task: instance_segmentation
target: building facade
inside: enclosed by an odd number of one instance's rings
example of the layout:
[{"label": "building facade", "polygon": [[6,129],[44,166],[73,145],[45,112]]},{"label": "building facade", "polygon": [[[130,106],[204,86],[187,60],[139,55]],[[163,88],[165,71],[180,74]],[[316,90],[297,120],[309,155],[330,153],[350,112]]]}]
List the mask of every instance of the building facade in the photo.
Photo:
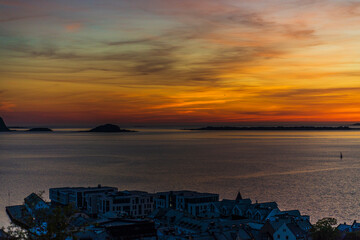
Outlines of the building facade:
[{"label": "building facade", "polygon": [[89,205],[93,209],[96,207],[86,200],[89,200],[88,196],[94,194],[101,195],[105,195],[109,193],[116,192],[118,188],[112,187],[108,187],[99,185],[96,187],[75,187],[53,188],[49,188],[49,197],[52,204],[57,205],[61,205],[65,206],[70,204],[77,208],[81,210],[87,210]]},{"label": "building facade", "polygon": [[144,217],[151,213],[154,209],[154,194],[150,194],[146,192],[138,191],[119,191],[121,192],[116,192],[104,195],[98,198],[98,214],[113,214],[119,216]]},{"label": "building facade", "polygon": [[155,205],[156,208],[172,208],[177,210],[186,212],[194,216],[199,216],[197,215],[205,214],[208,210],[209,205],[214,202],[219,202],[219,195],[211,193],[201,193],[194,191],[171,191],[169,192],[160,192],[156,194]]}]

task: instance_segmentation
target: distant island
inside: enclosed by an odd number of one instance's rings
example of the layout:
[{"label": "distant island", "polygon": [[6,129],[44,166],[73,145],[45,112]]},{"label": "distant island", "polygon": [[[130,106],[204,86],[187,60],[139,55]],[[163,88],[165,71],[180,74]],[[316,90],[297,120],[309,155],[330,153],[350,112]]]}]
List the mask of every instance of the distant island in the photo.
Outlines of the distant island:
[{"label": "distant island", "polygon": [[207,126],[207,127],[191,129],[184,129],[187,130],[273,130],[277,131],[288,130],[360,130],[355,128],[351,128],[347,126],[331,127],[324,127],[308,126],[288,127],[281,126],[267,127],[237,127],[225,126],[219,127]]},{"label": "distant island", "polygon": [[53,130],[49,128],[32,128],[26,131],[37,132],[52,132]]},{"label": "distant island", "polygon": [[360,123],[354,123],[356,124],[352,124],[352,126],[360,126]]},{"label": "distant island", "polygon": [[94,128],[88,131],[91,132],[136,132],[136,131],[124,129],[121,129],[119,126],[111,124],[104,124],[106,125],[101,125]]},{"label": "distant island", "polygon": [[7,132],[11,130],[6,126],[6,125],[2,118],[0,116],[0,132]]}]

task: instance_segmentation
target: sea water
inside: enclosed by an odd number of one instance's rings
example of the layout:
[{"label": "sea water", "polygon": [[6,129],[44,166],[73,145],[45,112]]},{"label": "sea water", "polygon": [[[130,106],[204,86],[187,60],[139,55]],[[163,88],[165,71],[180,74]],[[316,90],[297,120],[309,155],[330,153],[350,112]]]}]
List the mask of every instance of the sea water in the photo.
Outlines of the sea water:
[{"label": "sea water", "polygon": [[[172,129],[142,129],[138,132],[130,133],[98,133],[78,132],[66,130],[44,133],[16,132],[0,133],[0,226],[8,225],[9,221],[4,206],[22,204],[26,196],[33,192],[45,191],[45,198],[48,198],[48,189],[54,187],[95,186],[99,184],[117,187],[121,190],[142,190],[151,192],[186,189],[207,192],[220,193],[220,198],[234,199],[239,190],[244,198],[251,198],[253,202],[276,201],[281,210],[299,209],[302,214],[310,215],[312,223],[323,217],[336,217],[339,222],[360,220],[360,131],[191,131]],[[340,160],[340,151],[344,156]]]}]

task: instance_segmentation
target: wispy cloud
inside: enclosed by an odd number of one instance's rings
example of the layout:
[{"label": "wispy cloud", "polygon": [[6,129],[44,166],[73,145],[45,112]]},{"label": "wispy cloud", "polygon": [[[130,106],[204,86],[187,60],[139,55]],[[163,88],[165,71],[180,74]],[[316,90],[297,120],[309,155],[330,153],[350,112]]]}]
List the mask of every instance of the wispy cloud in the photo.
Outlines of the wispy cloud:
[{"label": "wispy cloud", "polygon": [[[345,117],[354,116],[360,100],[356,97],[360,91],[357,79],[359,75],[357,55],[360,46],[357,42],[360,33],[355,24],[360,23],[359,4],[351,1],[316,0],[273,1],[199,0],[156,0],[84,2],[80,1],[14,1],[0,0],[0,38],[2,45],[0,56],[1,87],[6,91],[7,98],[1,109],[9,109],[25,113],[36,108],[39,115],[44,116],[46,112],[58,117],[56,111],[67,113],[72,121],[98,112],[105,118],[113,119],[122,118],[132,121],[140,118],[150,122],[160,118],[166,121],[200,121],[204,118],[220,121],[288,119],[337,118],[334,114],[341,113]],[[66,110],[65,105],[71,105],[71,110]]]},{"label": "wispy cloud", "polygon": [[0,102],[0,111],[5,112],[10,112],[15,110],[13,109],[17,106],[13,103],[9,102]]},{"label": "wispy cloud", "polygon": [[44,14],[41,14],[37,15],[32,15],[20,16],[6,17],[0,18],[0,23],[4,23],[14,21],[27,20],[32,19],[41,18],[49,16],[50,15]]}]

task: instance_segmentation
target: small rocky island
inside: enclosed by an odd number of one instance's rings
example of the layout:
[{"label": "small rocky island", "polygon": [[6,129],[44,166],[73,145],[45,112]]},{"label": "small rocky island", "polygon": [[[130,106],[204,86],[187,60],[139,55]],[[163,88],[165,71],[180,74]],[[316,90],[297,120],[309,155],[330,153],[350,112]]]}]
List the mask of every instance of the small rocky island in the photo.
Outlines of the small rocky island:
[{"label": "small rocky island", "polygon": [[52,132],[53,130],[49,128],[32,128],[26,131],[35,132]]},{"label": "small rocky island", "polygon": [[6,126],[6,125],[2,118],[0,116],[0,132],[7,132],[11,130]]},{"label": "small rocky island", "polygon": [[121,129],[119,126],[111,124],[104,124],[106,125],[101,125],[94,128],[88,131],[91,132],[136,132],[136,131],[124,129]]}]

